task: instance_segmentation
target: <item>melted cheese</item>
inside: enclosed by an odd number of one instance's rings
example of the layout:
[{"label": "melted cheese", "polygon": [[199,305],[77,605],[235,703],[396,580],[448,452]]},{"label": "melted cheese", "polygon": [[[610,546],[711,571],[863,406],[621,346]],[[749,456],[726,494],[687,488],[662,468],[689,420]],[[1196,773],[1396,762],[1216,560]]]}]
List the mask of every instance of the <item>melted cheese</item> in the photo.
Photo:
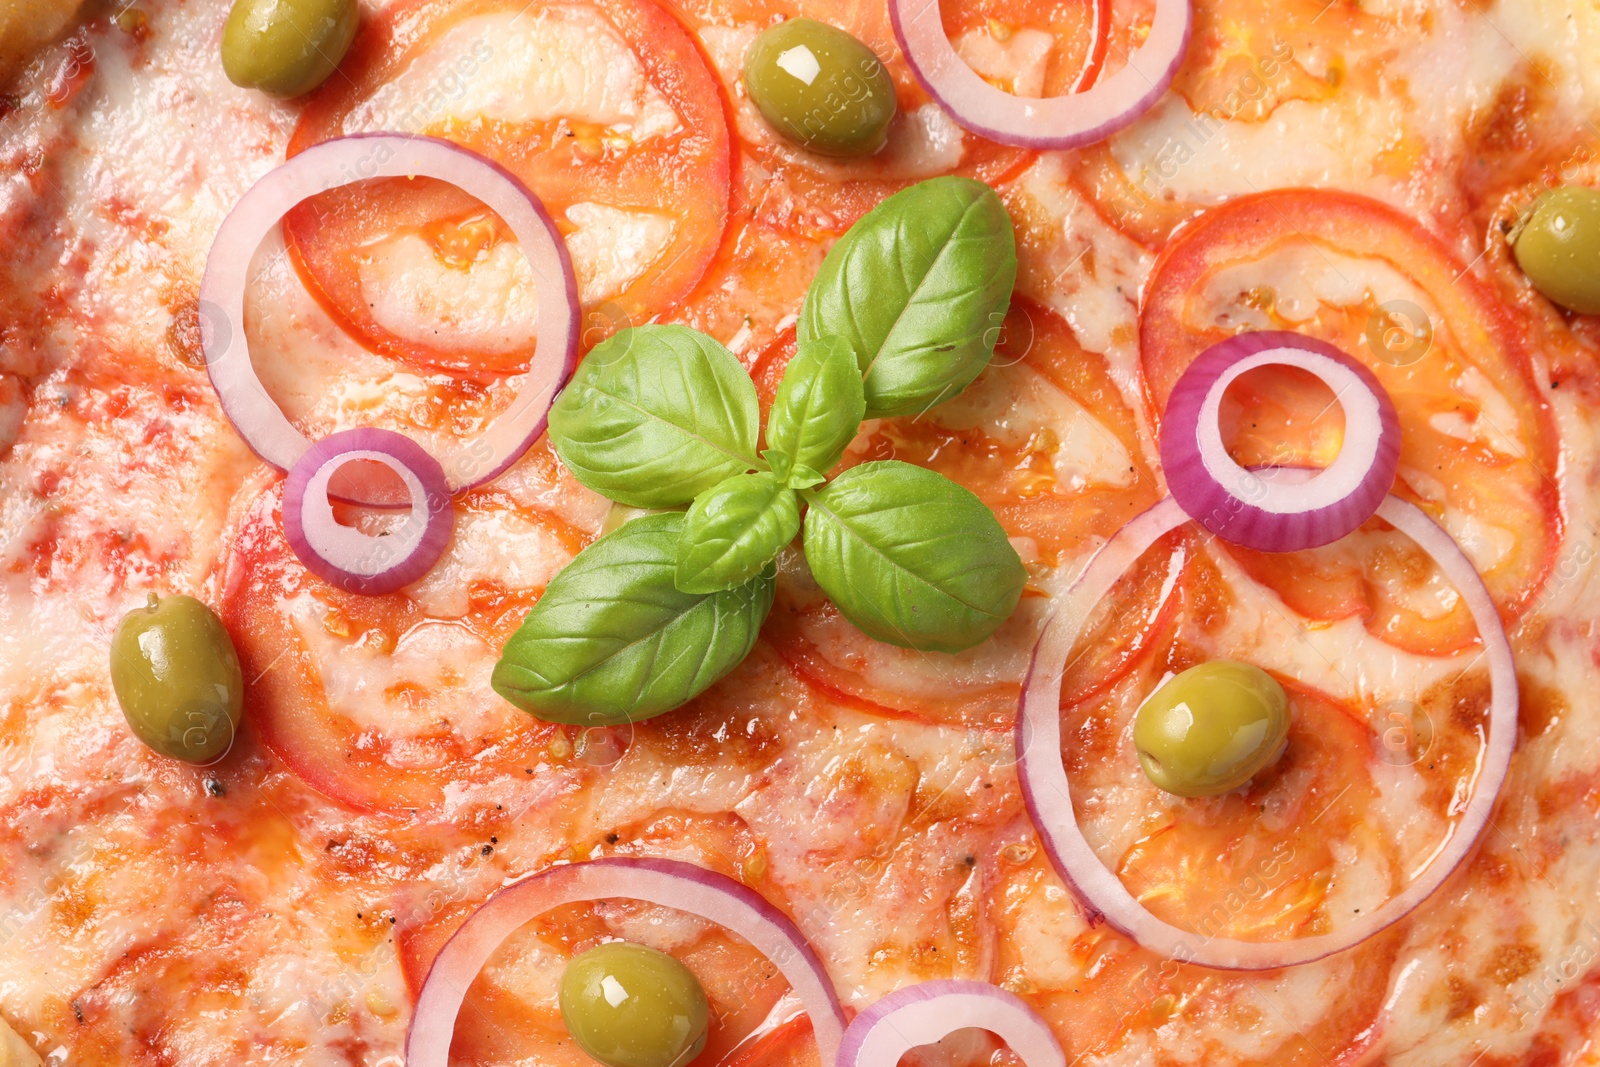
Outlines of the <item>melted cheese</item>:
[{"label": "melted cheese", "polygon": [[362,295],[378,325],[412,340],[432,340],[442,335],[473,349],[499,353],[515,352],[531,347],[537,330],[537,300],[532,272],[518,247],[501,242],[464,269],[441,261],[435,249],[413,232],[383,239],[361,255],[358,268]]},{"label": "melted cheese", "polygon": [[[1040,856],[1003,743],[985,725],[870,714],[803,683],[770,645],[690,711],[619,734],[620,757],[599,766],[575,758],[567,733],[528,769],[543,787],[538,804],[463,789],[443,824],[364,814],[327,802],[246,734],[234,761],[203,771],[158,761],[128,735],[106,681],[109,636],[118,616],[152,588],[220,597],[221,558],[243,510],[268,482],[167,337],[173,302],[192,294],[219,219],[253,180],[280,160],[297,108],[228,85],[213,58],[221,8],[151,2],[146,40],[98,25],[93,80],[67,108],[44,107],[37,82],[0,142],[9,167],[0,197],[0,229],[12,243],[0,282],[48,317],[0,340],[0,1013],[27,1041],[0,1024],[0,1064],[28,1063],[24,1044],[68,1063],[399,1062],[410,1001],[396,929],[428,923],[551,861],[634,849],[737,870],[797,919],[853,1008],[927,976],[1003,981],[1046,1005],[1079,989],[1115,998],[1110,976],[1131,948],[1085,917]],[[1593,706],[1600,465],[1593,410],[1569,390],[1551,398],[1565,457],[1558,475],[1569,530],[1553,575],[1515,639],[1527,701],[1513,782],[1475,864],[1397,933],[1384,975],[1342,957],[1271,976],[1206,975],[1159,1019],[1134,986],[1128,1014],[1093,1044],[1077,1039],[1090,1013],[1057,1021],[1082,1064],[1272,1064],[1297,1039],[1337,1023],[1339,1009],[1370,993],[1388,1061],[1423,1065],[1525,1056],[1597,962],[1600,852],[1592,799],[1600,725]],[[1372,165],[1399,140],[1448,159],[1523,54],[1548,65],[1561,108],[1594,98],[1595,13],[1551,0],[1479,11],[1416,0],[1366,6],[1415,28],[1393,47],[1385,92],[1284,105],[1263,125],[1224,121],[1170,176],[1161,172],[1195,119],[1175,96],[1112,142],[1123,168],[1200,203],[1278,183],[1321,183],[1425,203],[1442,189]],[[529,511],[593,533],[608,505],[571,483],[541,449],[495,484],[495,500],[462,508],[446,558],[402,597],[424,617],[390,646],[363,630],[339,634],[309,596],[283,603],[335,714],[424,764],[426,739],[446,731],[485,759],[525,721],[486,688],[495,650],[473,627],[474,589],[535,593],[572,551]],[[582,4],[465,20],[374,97],[353,123],[416,128],[479,119],[586,122],[629,141],[673,137],[679,122],[616,33]],[[267,388],[308,432],[371,421],[403,428],[440,453],[508,401],[505,383],[436,414],[440,377],[363,351],[328,319],[271,241],[260,251],[249,329]],[[1045,153],[1004,191],[1046,237],[1025,254],[1031,294],[1062,314],[1085,349],[1105,355],[1129,407],[1142,419],[1137,302],[1154,257],[1096,214],[1071,182],[1071,156]],[[1314,630],[1215,552],[1230,602],[1200,651],[1258,662],[1367,710],[1418,698],[1472,661],[1400,653],[1351,619]],[[872,643],[816,611],[821,595],[796,560],[785,560],[781,609],[802,611],[801,633],[856,684],[900,700],[970,704],[1021,680],[1048,598],[1033,596],[991,644],[958,656],[921,655]],[[454,277],[403,239],[369,251],[380,318],[402,332],[447,327],[486,346],[519,344],[537,315],[508,246]],[[1023,365],[999,369],[933,418],[1012,447],[1048,430],[1063,493],[1124,485],[1130,457],[1101,419]],[[1375,905],[1448,832],[1417,768],[1372,760],[1369,823],[1334,839],[1326,915]],[[563,219],[586,300],[600,300],[649,272],[673,223],[602,202],[578,202]],[[484,979],[511,1012],[551,1013],[564,947],[525,931],[492,960]],[[942,172],[964,161],[966,138],[934,104],[921,104],[899,121],[882,172],[895,180]],[[1289,316],[1394,290],[1395,275],[1367,262],[1313,271],[1284,254],[1278,300]],[[750,183],[764,180],[753,151],[785,153],[740,93],[738,63],[759,21],[742,15],[701,31],[734,105]],[[1109,860],[1137,839],[1152,787],[1123,765],[1107,786],[1080,797],[1082,820]],[[609,906],[596,911],[600,931],[676,950],[702,944],[706,925],[666,910]],[[1008,42],[962,41],[973,66],[1025,93],[1041,78],[1043,43],[1020,29]],[[1495,428],[1516,424],[1490,386],[1465,372],[1457,384],[1483,415],[1432,426],[1473,448],[1518,455]],[[1481,567],[1501,558],[1519,533],[1451,508],[1442,519]],[[762,318],[746,336],[771,336],[794,310],[753,275],[726,280]],[[1079,552],[1031,575],[1038,592],[1060,593],[1098,543],[1086,537]],[[1413,607],[1449,610],[1450,589],[1418,589]],[[1408,486],[1441,500],[1426,471],[1405,470]],[[44,154],[48,183],[29,181],[21,161]],[[821,181],[848,171],[793,155]],[[1330,57],[1306,52],[1305,70],[1325,74]]]},{"label": "melted cheese", "polygon": [[1055,41],[1052,35],[1041,30],[1023,29],[1006,33],[1003,39],[990,28],[969,30],[953,42],[960,58],[977,73],[1011,95],[1036,98],[1042,96],[1047,69]]},{"label": "melted cheese", "polygon": [[648,82],[638,59],[619,34],[592,7],[555,5],[534,11],[506,12],[466,19],[450,29],[346,118],[345,133],[379,129],[429,133],[453,121],[484,119],[520,124],[566,119],[601,126],[636,142],[672,134],[682,126],[661,92]]},{"label": "melted cheese", "polygon": [[[1275,187],[1334,186],[1400,202],[1420,194],[1427,198],[1447,198],[1453,190],[1414,183],[1412,169],[1398,161],[1434,154],[1448,156],[1460,152],[1466,123],[1489,108],[1502,81],[1514,72],[1524,57],[1489,15],[1447,4],[1399,4],[1370,13],[1393,18],[1405,46],[1384,54],[1380,40],[1342,42],[1342,54],[1333,57],[1320,49],[1295,50],[1293,43],[1280,39],[1270,52],[1258,56],[1216,114],[1196,114],[1176,94],[1170,94],[1146,116],[1110,140],[1113,154],[1136,188],[1151,199],[1174,198],[1199,204]],[[1308,76],[1339,88],[1324,100],[1266,100],[1271,116],[1264,122],[1248,122],[1249,106],[1262,99],[1260,85],[1284,63],[1294,64]],[[1377,77],[1369,82],[1339,76],[1343,70],[1365,62],[1376,64]]]},{"label": "melted cheese", "polygon": [[42,1063],[36,1051],[0,1019],[0,1067],[42,1067]]},{"label": "melted cheese", "polygon": [[992,365],[991,369],[959,396],[935,408],[928,416],[940,425],[956,430],[980,429],[990,438],[1009,447],[1021,447],[1045,432],[1058,444],[1051,458],[1058,482],[1069,491],[1082,491],[1089,487],[1122,487],[1132,485],[1138,479],[1125,445],[1106,425],[1042,375],[1020,363],[1009,366]]}]

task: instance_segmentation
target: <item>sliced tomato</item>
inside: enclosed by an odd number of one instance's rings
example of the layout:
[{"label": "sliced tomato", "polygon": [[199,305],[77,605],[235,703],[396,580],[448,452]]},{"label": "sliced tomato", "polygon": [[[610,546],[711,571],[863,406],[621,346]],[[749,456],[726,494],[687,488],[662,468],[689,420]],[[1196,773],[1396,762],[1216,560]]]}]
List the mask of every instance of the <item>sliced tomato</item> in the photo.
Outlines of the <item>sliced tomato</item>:
[{"label": "sliced tomato", "polygon": [[1091,701],[1121,680],[1158,637],[1170,627],[1182,598],[1180,588],[1192,548],[1178,536],[1169,536],[1120,578],[1097,611],[1098,619],[1091,619],[1068,660],[1062,679],[1063,698],[1075,702]]},{"label": "sliced tomato", "polygon": [[[1356,1067],[1371,1048],[1400,940],[1395,934],[1374,938],[1341,956],[1315,997],[1330,1010],[1298,1030],[1283,1025],[1274,1008],[1282,1001],[1271,977],[1214,971],[1179,964],[1139,949],[1102,924],[1056,946],[1056,951],[1072,960],[1078,975],[1066,982],[1025,978],[1024,996],[1049,1022],[1071,1054],[1097,1061],[1163,1064],[1186,1061],[1184,1054],[1164,1055],[1166,1042],[1151,1035],[1186,1033],[1184,1051],[1200,1060],[1251,1067]],[[1000,958],[1002,969],[1022,963],[1021,944],[1033,952],[1043,947],[1027,924],[1040,921],[1039,901],[1059,891],[1059,880],[1042,853],[1027,847],[1022,854],[1032,854],[1021,866],[1003,865],[990,895],[1001,936]],[[1264,1021],[1275,1031],[1287,1031],[1279,1042],[1253,1041],[1254,1054],[1209,1034],[1260,1033]],[[1026,975],[1033,970],[1022,965],[1017,972]]]},{"label": "sliced tomato", "polygon": [[[1186,804],[1141,836],[1120,858],[1118,873],[1146,907],[1160,918],[1212,936],[1257,940],[1287,940],[1316,931],[1335,861],[1332,844],[1342,841],[1376,799],[1376,789],[1366,769],[1371,758],[1370,729],[1357,712],[1317,692],[1280,677],[1289,695],[1292,718],[1289,747],[1280,761],[1254,779],[1248,791]],[[1297,777],[1297,787],[1273,805],[1272,825],[1284,830],[1265,834],[1261,805],[1290,773]]]},{"label": "sliced tomato", "polygon": [[[996,684],[946,671],[937,690],[924,692],[887,684],[898,654],[861,635],[827,602],[800,609],[789,603],[773,613],[763,631],[763,639],[775,648],[794,675],[827,700],[874,715],[941,724],[958,724],[995,735],[986,742],[1000,746],[1013,728],[1020,688],[1017,684]],[[1066,665],[1062,690],[1077,700],[1090,700],[1120,681],[1171,623],[1181,597],[1178,590],[1191,548],[1175,535],[1160,550],[1149,553],[1115,586]]]},{"label": "sliced tomato", "polygon": [[779,333],[770,344],[763,348],[749,368],[750,375],[756,386],[762,421],[764,426],[788,363],[796,349],[797,340],[795,327],[791,325]]},{"label": "sliced tomato", "polygon": [[[464,145],[503,165],[537,193],[565,233],[588,222],[598,225],[589,254],[599,261],[617,254],[627,235],[609,235],[594,213],[619,211],[669,227],[663,242],[632,278],[615,279],[618,291],[596,290],[599,267],[576,256],[581,291],[589,304],[584,341],[590,346],[620,326],[647,321],[676,305],[696,284],[719,247],[728,212],[730,154],[728,124],[717,82],[685,27],[652,0],[589,0],[580,6],[515,0],[403,0],[364,26],[340,73],[311,98],[289,143],[289,155],[360,127],[382,93],[448,39],[463,52],[456,64],[440,72],[436,83],[409,87],[418,96],[404,124]],[[443,266],[467,272],[507,236],[501,221],[460,190],[433,180],[395,180],[336,189],[297,206],[285,219],[284,234],[305,280],[331,314],[375,350],[412,363],[468,371],[508,372],[528,363],[532,343],[465,344],[445,329],[422,336],[398,332],[377,318],[360,274],[376,243],[409,234],[419,237]],[[618,35],[639,64],[650,100],[664,103],[671,116],[656,108],[653,128],[634,141],[623,126],[557,114],[535,118],[453,113],[451,107],[490,66],[516,26],[576,25],[578,16],[599,18],[581,32]],[[473,19],[495,19],[471,45],[449,35]],[[591,87],[551,86],[547,110],[562,111],[564,97]],[[580,78],[602,84],[599,71]],[[384,101],[379,114],[400,107]],[[592,60],[614,65],[614,56]]]},{"label": "sliced tomato", "polygon": [[[1158,249],[1177,226],[1207,205],[1175,196],[1166,183],[1195,154],[1204,152],[1219,123],[1255,124],[1269,120],[1280,106],[1292,102],[1335,106],[1388,92],[1384,79],[1393,52],[1384,45],[1415,33],[1415,23],[1353,4],[1330,4],[1322,0],[1292,0],[1274,5],[1195,5],[1193,30],[1186,58],[1171,87],[1197,119],[1175,140],[1166,141],[1154,155],[1122,160],[1109,140],[1079,151],[1070,163],[1073,183],[1103,219],[1148,248]],[[1373,160],[1374,168],[1402,180],[1411,177],[1421,152],[1415,145],[1401,144]],[[1360,116],[1352,110],[1345,121],[1360,122]],[[1305,58],[1337,56],[1331,63]]]},{"label": "sliced tomato", "polygon": [[[1165,676],[1220,654],[1250,659],[1248,648],[1216,649],[1214,637],[1231,609],[1228,585],[1201,549],[1184,574],[1181,609],[1116,685],[1099,696],[1063,707],[1063,753],[1079,817],[1103,859],[1152,913],[1201,935],[1273,941],[1324,933],[1337,922],[1340,864],[1361,863],[1364,877],[1380,871],[1395,892],[1433,845],[1412,839],[1403,847],[1384,828],[1412,824],[1395,814],[1373,768],[1394,758],[1367,710],[1280,675],[1293,710],[1286,754],[1241,793],[1174,803],[1143,778],[1128,728],[1137,708]],[[1300,974],[1304,981],[1326,983],[1324,994],[1298,990],[1300,1012],[1292,1024],[1262,1020],[1279,995],[1271,978],[1182,965],[1147,951],[1103,924],[1062,923],[1077,933],[1063,938],[1053,915],[1060,879],[1042,850],[1027,837],[1002,852],[989,898],[1000,937],[998,968],[1003,973],[1052,944],[1066,965],[1052,973],[1022,965],[1026,992],[1074,1051],[1115,1060],[1137,1049],[1140,1062],[1167,1062],[1137,1041],[1169,1024],[1232,1020],[1218,1028],[1263,1031],[1252,1052],[1217,1045],[1213,1057],[1227,1062],[1306,1065],[1361,1063],[1378,1042],[1388,975],[1405,936],[1404,929],[1382,934]],[[1440,840],[1459,813],[1460,787],[1476,773],[1485,692],[1481,675],[1442,684],[1420,700],[1434,711],[1427,758],[1414,763],[1418,807],[1441,822]],[[1205,1057],[1212,1037],[1185,1049]]]},{"label": "sliced tomato", "polygon": [[[1155,424],[1177,377],[1203,349],[1242,328],[1295,329],[1329,341],[1369,365],[1395,401],[1403,434],[1397,492],[1419,504],[1461,540],[1506,619],[1513,620],[1537,598],[1562,537],[1555,430],[1519,332],[1521,325],[1449,249],[1405,215],[1368,198],[1331,191],[1287,190],[1246,197],[1211,210],[1175,238],[1154,267],[1141,314],[1141,347],[1148,399]],[[1308,618],[1326,620],[1359,615],[1373,634],[1409,651],[1442,655],[1476,641],[1468,610],[1418,548],[1376,520],[1359,533],[1324,548],[1282,556],[1229,549],[1251,575],[1275,590],[1290,607]],[[1274,370],[1261,372],[1252,385],[1272,432],[1234,443],[1242,462],[1325,466],[1343,432],[1317,416],[1329,406],[1326,387]],[[1432,339],[1395,350],[1384,341],[1394,307],[1423,309]]]},{"label": "sliced tomato", "polygon": [[[246,682],[246,724],[304,783],[329,798],[362,812],[436,815],[447,805],[496,805],[514,811],[545,798],[552,787],[560,789],[561,773],[551,767],[547,748],[557,728],[516,711],[486,689],[468,698],[454,656],[441,655],[433,676],[412,681],[395,657],[404,642],[422,639],[424,628],[449,639],[444,651],[463,648],[491,657],[534,600],[531,595],[478,582],[469,592],[471,611],[461,619],[431,619],[403,592],[373,598],[344,592],[307,573],[285,539],[281,522],[281,483],[260,496],[243,520],[229,559],[221,612],[238,648]],[[360,724],[331,707],[329,685],[341,684],[334,674],[362,688],[375,677],[389,683],[377,691],[345,694],[348,703],[405,708],[410,730],[388,729],[377,714]],[[459,698],[477,701],[470,710],[475,726],[453,723],[449,708],[435,708],[432,702]]]},{"label": "sliced tomato", "polygon": [[[1226,580],[1206,551],[1197,549],[1179,588],[1181,602],[1173,623],[1160,626],[1132,668],[1105,694],[1078,701],[1063,695],[1063,758],[1079,799],[1118,791],[1120,812],[1141,831],[1113,861],[1124,882],[1147,907],[1166,921],[1211,935],[1275,941],[1324,931],[1330,917],[1319,913],[1332,887],[1327,874],[1337,865],[1336,844],[1368,850],[1388,861],[1397,892],[1412,864],[1383,833],[1391,800],[1379,787],[1372,770],[1383,765],[1404,765],[1416,779],[1415,807],[1445,822],[1459,818],[1462,790],[1477,774],[1488,695],[1485,669],[1441,681],[1417,696],[1409,715],[1404,747],[1388,731],[1394,726],[1393,705],[1357,706],[1285,675],[1277,678],[1288,693],[1291,717],[1288,745],[1280,760],[1256,776],[1245,791],[1187,801],[1176,807],[1143,777],[1127,726],[1134,712],[1166,677],[1223,653],[1250,660],[1251,649],[1217,649],[1212,635],[1223,630],[1233,601]],[[1412,840],[1411,847],[1425,856],[1430,849]],[[1080,810],[1096,810],[1084,799]]]},{"label": "sliced tomato", "polygon": [[[960,397],[916,418],[882,420],[847,453],[842,466],[891,457],[936,470],[974,492],[994,511],[1009,535],[1031,540],[1044,567],[1081,556],[1096,539],[1105,539],[1158,498],[1156,482],[1142,461],[1135,420],[1101,357],[1083,351],[1059,315],[1019,297],[1008,313],[991,367]],[[763,633],[799,677],[831,699],[877,714],[1006,731],[1014,721],[1018,686],[995,683],[985,662],[945,670],[934,687],[918,686],[918,658],[860,635],[823,597],[785,595]],[[1105,616],[1070,667],[1066,686],[1082,696],[1101,691],[1121,676],[1160,617],[1170,610],[1185,551],[1175,537],[1131,574],[1122,588],[1124,609]],[[781,338],[758,359],[753,372],[760,388],[774,388],[793,345]]]},{"label": "sliced tomato", "polygon": [[1158,486],[1143,461],[1135,418],[1111,376],[1104,357],[1084,351],[1061,316],[1020,296],[1013,301],[991,366],[964,394],[919,417],[885,420],[846,456],[844,465],[893,457],[938,471],[977,494],[994,512],[1009,535],[1029,537],[1049,564],[1080,554],[1087,537],[1106,538],[1159,498]]},{"label": "sliced tomato", "polygon": [[906,677],[912,655],[871,640],[849,623],[829,601],[821,599],[801,605],[779,604],[763,627],[762,639],[776,650],[795,677],[831,703],[886,718],[965,726],[1004,739],[1014,718],[1020,690],[1017,684],[996,684],[980,670],[957,677],[949,671],[939,687],[895,685],[892,680]]},{"label": "sliced tomato", "polygon": [[754,1034],[732,1050],[721,1061],[721,1067],[817,1067],[821,1059],[815,1042],[812,1038],[812,1027],[809,1017],[802,1013],[762,1033]]}]

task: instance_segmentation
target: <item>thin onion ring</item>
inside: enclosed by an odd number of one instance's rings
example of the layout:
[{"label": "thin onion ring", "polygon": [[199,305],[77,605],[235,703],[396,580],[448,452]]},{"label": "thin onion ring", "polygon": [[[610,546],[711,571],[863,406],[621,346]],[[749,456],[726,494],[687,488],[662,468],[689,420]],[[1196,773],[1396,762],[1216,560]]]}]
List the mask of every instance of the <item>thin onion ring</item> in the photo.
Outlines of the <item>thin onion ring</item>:
[{"label": "thin onion ring", "polygon": [[[1355,530],[1373,515],[1394,485],[1402,437],[1396,410],[1386,390],[1367,367],[1331,345],[1300,333],[1262,330],[1236,335],[1209,347],[1183,372],[1167,401],[1160,434],[1160,455],[1171,495],[1196,522],[1226,541],[1261,551],[1286,552],[1326,545]],[[1255,368],[1274,365],[1300,368],[1325,382],[1347,417],[1342,448],[1328,468],[1309,473],[1294,471],[1294,479],[1273,477],[1282,470],[1248,471],[1231,458],[1221,437],[1220,410],[1225,391],[1239,376]]]},{"label": "thin onion ring", "polygon": [[1104,599],[1119,576],[1160,537],[1188,520],[1183,510],[1170,496],[1135,518],[1100,549],[1052,615],[1036,645],[1024,685],[1017,731],[1018,768],[1025,804],[1056,869],[1091,910],[1091,920],[1101,919],[1145,948],[1177,961],[1230,970],[1269,970],[1312,962],[1354,947],[1406,917],[1434,893],[1466,859],[1488,821],[1508,773],[1517,732],[1518,688],[1511,650],[1497,610],[1477,571],[1450,535],[1414,505],[1390,495],[1376,513],[1423,548],[1459,590],[1478,626],[1491,683],[1488,744],[1462,819],[1427,868],[1384,905],[1331,933],[1281,942],[1255,942],[1224,938],[1206,939],[1156,918],[1132,895],[1094,853],[1077,822],[1061,752],[1060,691],[1064,662],[1094,608]]},{"label": "thin onion ring", "polygon": [[[579,332],[579,306],[576,279],[564,242],[541,202],[516,177],[480,155],[440,138],[380,133],[353,135],[317,144],[290,159],[252,185],[224,220],[209,252],[200,291],[202,343],[209,375],[226,414],[253,451],[269,464],[288,471],[311,445],[266,391],[251,362],[245,330],[245,299],[250,263],[262,241],[290,208],[318,193],[370,178],[430,177],[456,185],[494,211],[513,231],[532,271],[539,303],[535,355],[523,382],[507,408],[479,436],[461,444],[442,460],[451,490],[457,492],[490,481],[519,459],[544,431],[549,407],[576,367]],[[391,501],[362,500],[377,506]]]},{"label": "thin onion ring", "polygon": [[1079,92],[1060,97],[1026,98],[1007,93],[982,80],[960,57],[944,31],[937,0],[889,0],[889,12],[896,39],[918,83],[963,127],[999,143],[1035,149],[1070,149],[1097,142],[1128,126],[1153,106],[1174,80],[1186,53],[1193,25],[1192,0],[1158,0],[1149,34],[1122,69]]},{"label": "thin onion ring", "polygon": [[681,910],[713,921],[748,941],[780,970],[807,1011],[824,1066],[834,1063],[846,1026],[844,1013],[822,961],[790,920],[757,893],[727,877],[686,862],[651,858],[607,858],[547,868],[497,891],[466,920],[435,957],[420,991],[407,1037],[406,1058],[407,1067],[447,1067],[454,1026],[468,988],[496,949],[527,921],[565,903],[611,898],[631,898]]},{"label": "thin onion ring", "polygon": [[959,1029],[982,1028],[1003,1039],[1026,1067],[1066,1067],[1066,1059],[1058,1039],[1045,1021],[1023,1000],[990,983],[965,980],[931,980],[904,987],[884,997],[856,1017],[845,1032],[836,1067],[892,1067],[911,1049],[939,1041]]},{"label": "thin onion ring", "polygon": [[[422,578],[437,561],[452,535],[454,508],[441,465],[413,441],[395,432],[376,428],[359,428],[332,433],[309,447],[289,470],[284,492],[282,512],[286,540],[307,569],[340,588],[364,595],[382,595]],[[405,484],[410,503],[409,513],[396,530],[377,537],[338,523],[332,515],[329,482],[342,465],[357,461],[378,462],[392,470]]]}]

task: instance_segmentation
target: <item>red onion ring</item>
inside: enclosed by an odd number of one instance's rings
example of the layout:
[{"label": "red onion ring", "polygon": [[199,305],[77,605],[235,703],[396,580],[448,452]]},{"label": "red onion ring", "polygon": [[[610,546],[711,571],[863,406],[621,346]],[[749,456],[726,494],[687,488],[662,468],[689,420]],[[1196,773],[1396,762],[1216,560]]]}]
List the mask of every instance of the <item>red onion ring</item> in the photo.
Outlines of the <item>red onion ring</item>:
[{"label": "red onion ring", "polygon": [[961,980],[932,980],[905,987],[883,998],[855,1018],[846,1031],[838,1054],[837,1067],[892,1067],[909,1050],[938,1041],[961,1028],[986,1029],[1005,1041],[1026,1067],[1067,1067],[1062,1047],[1047,1023],[1025,1001],[989,983]]},{"label": "red onion ring", "polygon": [[[398,433],[374,427],[334,432],[308,448],[290,469],[286,482],[282,508],[286,540],[307,569],[342,589],[369,596],[393,591],[422,577],[438,560],[451,536],[454,515],[450,489],[440,464],[416,443]],[[377,537],[337,523],[332,512],[328,482],[343,465],[361,460],[381,463],[398,475],[407,488],[411,512],[395,531]]]},{"label": "red onion ring", "polygon": [[1017,740],[1019,776],[1025,802],[1047,852],[1060,874],[1091,909],[1091,921],[1101,919],[1145,948],[1175,960],[1221,969],[1268,970],[1312,962],[1356,946],[1407,916],[1436,891],[1465,860],[1489,818],[1508,773],[1517,731],[1518,689],[1511,650],[1497,610],[1477,571],[1450,535],[1414,505],[1390,495],[1376,513],[1411,538],[1432,557],[1461,594],[1478,627],[1491,677],[1489,739],[1463,818],[1425,870],[1384,905],[1331,933],[1281,942],[1254,942],[1223,938],[1204,938],[1158,919],[1139,902],[1093,852],[1077,822],[1061,752],[1060,700],[1063,666],[1092,611],[1106,597],[1118,577],[1161,536],[1187,521],[1184,511],[1171,496],[1135,518],[1099,550],[1048,621],[1035,649],[1023,690]]},{"label": "red onion ring", "polygon": [[[1160,455],[1171,495],[1189,516],[1222,539],[1250,548],[1278,553],[1326,545],[1354,530],[1374,514],[1392,488],[1398,465],[1401,438],[1397,414],[1387,392],[1366,366],[1332,346],[1296,332],[1264,331],[1238,335],[1209,347],[1182,373],[1168,400],[1160,436]],[[1331,466],[1307,478],[1279,479],[1269,471],[1248,471],[1233,460],[1222,441],[1219,417],[1221,401],[1229,385],[1245,372],[1266,365],[1293,366],[1314,374],[1331,388],[1346,417],[1343,448]]]},{"label": "red onion ring", "polygon": [[575,276],[564,242],[541,202],[517,178],[484,157],[440,138],[391,134],[358,134],[318,144],[291,158],[252,185],[225,219],[211,247],[200,291],[202,343],[210,377],[226,414],[253,451],[267,463],[287,471],[311,445],[269,396],[252,365],[244,325],[244,305],[251,261],[262,241],[290,208],[317,193],[372,178],[426,176],[454,184],[489,207],[511,228],[533,272],[539,308],[534,358],[516,395],[480,436],[460,444],[443,462],[452,492],[490,481],[516,461],[544,431],[549,407],[576,367],[580,307]]},{"label": "red onion ring", "polygon": [[845,1030],[845,1016],[824,965],[793,923],[758,893],[728,878],[686,862],[647,858],[608,858],[548,868],[497,891],[468,918],[437,955],[421,988],[407,1037],[406,1058],[407,1067],[447,1067],[454,1025],[469,986],[497,948],[527,921],[564,904],[597,899],[629,898],[674,908],[709,920],[742,937],[779,968],[808,1013],[823,1065],[833,1064]]},{"label": "red onion ring", "polygon": [[1192,0],[1158,0],[1148,37],[1120,71],[1073,95],[1034,99],[1008,94],[984,81],[959,56],[944,31],[937,0],[889,0],[889,12],[897,41],[918,82],[962,127],[995,141],[1025,148],[1069,149],[1097,142],[1126,127],[1155,104],[1174,79],[1188,47],[1193,21]]}]

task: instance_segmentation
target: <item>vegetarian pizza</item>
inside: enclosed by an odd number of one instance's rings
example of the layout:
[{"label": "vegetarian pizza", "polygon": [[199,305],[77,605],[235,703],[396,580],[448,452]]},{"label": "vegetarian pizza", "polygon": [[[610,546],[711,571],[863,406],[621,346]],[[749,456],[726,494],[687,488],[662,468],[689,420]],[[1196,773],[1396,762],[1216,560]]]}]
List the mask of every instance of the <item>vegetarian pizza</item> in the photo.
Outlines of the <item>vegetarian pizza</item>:
[{"label": "vegetarian pizza", "polygon": [[379,0],[27,0],[0,15],[0,1064],[726,1067],[1565,1065],[1600,1062],[1600,435],[1600,10],[1577,0],[946,0]]}]

